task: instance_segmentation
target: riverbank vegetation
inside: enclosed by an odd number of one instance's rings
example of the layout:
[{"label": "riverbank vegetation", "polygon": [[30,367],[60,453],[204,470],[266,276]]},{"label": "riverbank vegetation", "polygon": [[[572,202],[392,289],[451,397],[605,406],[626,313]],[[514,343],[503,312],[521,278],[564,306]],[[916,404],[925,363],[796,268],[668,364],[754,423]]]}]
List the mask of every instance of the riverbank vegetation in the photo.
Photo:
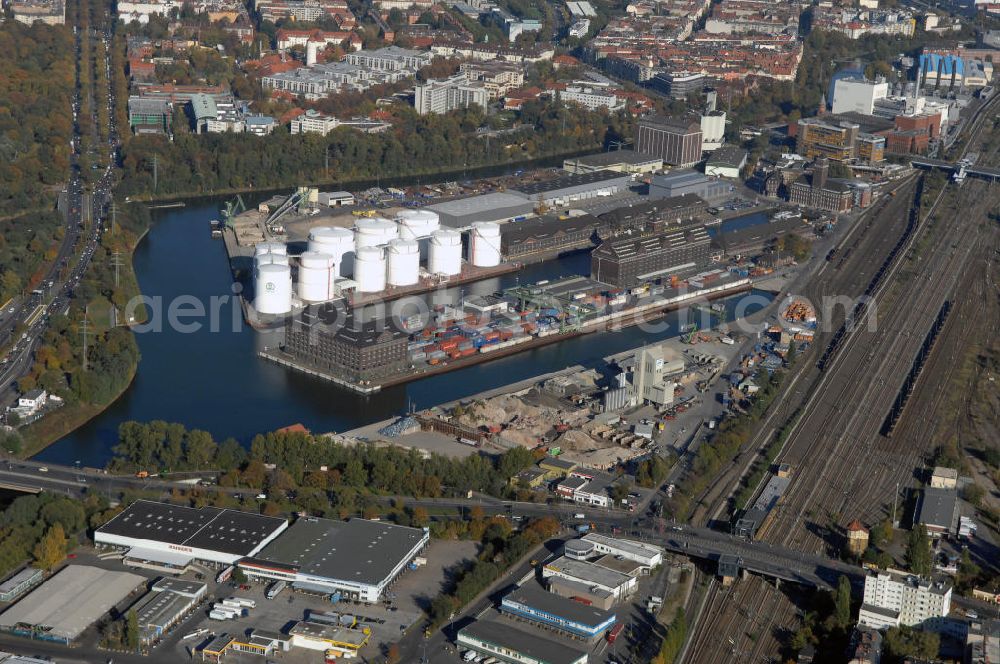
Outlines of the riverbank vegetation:
[{"label": "riverbank vegetation", "polygon": [[487,120],[482,111],[475,108],[448,114],[419,116],[410,108],[396,109],[391,131],[369,135],[347,128],[338,128],[325,137],[317,134],[291,135],[284,126],[265,138],[241,134],[177,134],[172,142],[163,136],[137,136],[128,141],[123,151],[124,178],[119,192],[132,197],[161,197],[325,183],[430,175],[602,148],[607,141],[631,135],[631,120],[624,114],[612,115],[579,111],[537,101],[527,103],[516,120],[508,115],[509,126],[492,134],[477,131]]},{"label": "riverbank vegetation", "polygon": [[[155,421],[150,423],[126,422],[119,427],[119,442],[114,448],[115,456],[107,468],[116,473],[187,471],[202,470],[218,479],[219,486],[248,488],[268,496],[261,509],[275,513],[296,508],[323,515],[347,516],[375,506],[370,497],[378,495],[401,495],[417,497],[435,497],[461,495],[474,491],[498,496],[503,494],[510,478],[533,463],[535,459],[527,449],[516,447],[492,458],[476,454],[460,459],[434,454],[423,456],[416,450],[367,444],[345,445],[326,437],[317,437],[303,432],[274,432],[255,436],[248,451],[232,438],[218,443],[205,431],[187,429],[180,424]],[[412,520],[415,515],[405,510],[398,510]]]}]

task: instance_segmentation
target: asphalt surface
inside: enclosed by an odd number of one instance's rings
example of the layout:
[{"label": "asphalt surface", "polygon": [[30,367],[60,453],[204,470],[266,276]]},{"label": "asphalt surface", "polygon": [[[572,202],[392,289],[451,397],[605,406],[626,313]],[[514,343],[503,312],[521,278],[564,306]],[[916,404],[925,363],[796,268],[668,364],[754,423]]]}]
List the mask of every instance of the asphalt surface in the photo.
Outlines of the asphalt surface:
[{"label": "asphalt surface", "polygon": [[[104,41],[109,85],[108,94],[109,115],[112,119],[106,149],[111,162],[91,186],[85,185],[80,166],[80,147],[83,134],[96,128],[94,117],[90,127],[81,127],[80,104],[83,91],[80,87],[79,64],[82,59],[82,39],[88,38],[76,30],[77,84],[72,103],[74,120],[70,172],[64,193],[66,201],[65,233],[57,254],[46,270],[39,288],[14,299],[0,314],[0,347],[13,343],[8,353],[0,359],[0,408],[16,400],[16,381],[31,368],[34,354],[47,327],[50,316],[66,313],[81,279],[88,267],[104,230],[103,221],[111,204],[114,179],[113,162],[117,159],[119,146],[118,130],[113,119],[114,97],[110,74],[111,31],[109,27],[100,37]],[[28,322],[40,305],[44,311]],[[93,220],[85,228],[85,220]],[[90,155],[96,155],[96,146]]]}]

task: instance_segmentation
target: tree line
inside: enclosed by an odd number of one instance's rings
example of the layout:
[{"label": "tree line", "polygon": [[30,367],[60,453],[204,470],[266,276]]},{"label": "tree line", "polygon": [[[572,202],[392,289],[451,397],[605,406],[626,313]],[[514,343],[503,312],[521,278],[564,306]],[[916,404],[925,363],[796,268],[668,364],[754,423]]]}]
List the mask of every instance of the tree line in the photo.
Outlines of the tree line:
[{"label": "tree line", "polygon": [[[631,120],[623,114],[612,115],[561,108],[551,102],[530,102],[521,113],[518,127],[491,137],[476,132],[487,120],[482,110],[475,108],[443,115],[420,116],[408,108],[398,109],[392,130],[377,134],[365,134],[341,126],[325,137],[317,134],[292,135],[283,126],[269,136],[260,137],[243,134],[178,134],[172,142],[161,136],[133,136],[124,147],[122,195],[166,195],[294,186],[312,182],[342,182],[449,172],[589,149],[600,149],[606,142],[631,133]],[[154,158],[157,163],[157,182],[153,177]]]},{"label": "tree line", "polygon": [[189,430],[180,424],[157,421],[146,423],[130,421],[119,426],[118,440],[109,469],[115,472],[202,470],[220,472],[219,485],[285,492],[299,488],[333,491],[344,489],[365,493],[430,497],[462,494],[471,490],[500,496],[511,477],[535,462],[531,452],[517,446],[493,458],[478,454],[459,459],[437,454],[425,456],[416,450],[392,446],[382,447],[371,444],[345,445],[330,438],[298,432],[274,432],[257,435],[246,450],[234,438],[218,443],[205,431]]}]

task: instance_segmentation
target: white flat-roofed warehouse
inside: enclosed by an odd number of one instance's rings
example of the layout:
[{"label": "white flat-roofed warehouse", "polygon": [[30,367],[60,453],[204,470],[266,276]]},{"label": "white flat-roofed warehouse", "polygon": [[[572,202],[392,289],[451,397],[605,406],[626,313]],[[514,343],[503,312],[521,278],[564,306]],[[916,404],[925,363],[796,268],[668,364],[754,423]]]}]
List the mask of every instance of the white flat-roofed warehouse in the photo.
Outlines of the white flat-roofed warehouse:
[{"label": "white flat-roofed warehouse", "polygon": [[250,577],[287,581],[295,588],[311,592],[331,594],[340,593],[346,598],[372,603],[378,602],[385,589],[421,551],[427,544],[430,536],[426,530],[355,518],[345,522],[309,517],[298,519],[285,534],[254,557],[241,561],[238,566]]},{"label": "white flat-roofed warehouse", "polygon": [[545,564],[542,570],[543,578],[556,577],[576,582],[611,593],[617,601],[622,601],[634,591],[638,583],[636,578],[589,562],[574,560],[563,556],[553,561]]},{"label": "white flat-roofed warehouse", "polygon": [[516,628],[505,623],[494,620],[478,620],[460,630],[457,637],[457,645],[498,659],[502,662],[515,662],[525,664],[586,664],[588,657],[587,652],[574,648],[570,644],[549,635],[544,636]]},{"label": "white flat-roofed warehouse", "polygon": [[639,563],[648,571],[659,565],[663,562],[663,549],[656,546],[636,541],[605,536],[598,533],[588,533],[582,539],[592,544],[596,553],[607,554]]},{"label": "white flat-roofed warehouse", "polygon": [[604,170],[630,174],[649,173],[659,170],[664,166],[661,158],[629,150],[617,150],[566,159],[563,163],[563,169],[572,174],[578,174],[594,172]]},{"label": "white flat-roofed warehouse", "polygon": [[140,566],[161,568],[167,571],[180,571],[192,560],[200,560],[221,565],[231,565],[243,557],[255,555],[288,527],[287,520],[233,510],[208,507],[198,509],[142,500],[134,503],[95,532],[95,544],[129,550],[125,557],[132,560]]},{"label": "white flat-roofed warehouse", "polygon": [[11,632],[28,637],[66,643],[71,643],[90,626],[147,581],[144,577],[130,573],[105,570],[93,566],[69,565],[53,576],[32,592],[0,615],[0,630]]},{"label": "white flat-roofed warehouse", "polygon": [[198,603],[207,593],[207,586],[203,583],[170,578],[163,578],[156,582],[148,593],[131,608],[135,610],[140,631],[140,642],[146,644],[151,643],[162,637],[164,633],[190,613]]}]

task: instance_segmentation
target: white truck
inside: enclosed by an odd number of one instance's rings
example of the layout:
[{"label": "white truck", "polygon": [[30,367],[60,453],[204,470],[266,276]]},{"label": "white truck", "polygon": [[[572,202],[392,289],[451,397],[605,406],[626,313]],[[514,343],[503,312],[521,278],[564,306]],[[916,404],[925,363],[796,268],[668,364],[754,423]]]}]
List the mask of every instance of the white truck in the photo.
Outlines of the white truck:
[{"label": "white truck", "polygon": [[275,582],[267,589],[266,593],[266,597],[268,600],[272,600],[280,594],[285,588],[287,584],[284,580],[280,580]]},{"label": "white truck", "polygon": [[246,598],[236,597],[231,597],[233,598],[228,598],[228,602],[234,602],[238,606],[250,609],[254,609],[256,606],[255,600],[250,599]]}]

